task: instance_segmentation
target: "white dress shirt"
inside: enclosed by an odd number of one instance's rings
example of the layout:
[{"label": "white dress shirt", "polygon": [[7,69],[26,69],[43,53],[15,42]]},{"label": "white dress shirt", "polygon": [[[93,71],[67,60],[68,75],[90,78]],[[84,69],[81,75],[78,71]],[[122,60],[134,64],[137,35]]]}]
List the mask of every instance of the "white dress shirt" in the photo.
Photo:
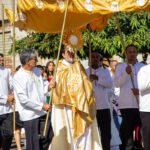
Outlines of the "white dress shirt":
[{"label": "white dress shirt", "polygon": [[[95,92],[96,104],[97,110],[104,109],[110,109],[110,106],[108,101],[108,97],[107,90],[108,88],[112,88],[113,85],[111,77],[109,71],[106,69],[99,67],[99,68],[95,70],[96,69],[92,69],[92,74],[94,74],[98,76],[98,81],[94,81],[92,82],[94,91]],[[89,67],[86,71],[87,75],[90,76],[90,72]]]},{"label": "white dress shirt", "polygon": [[43,106],[46,102],[45,95],[48,93],[48,84],[46,84],[47,86],[44,87],[44,85],[42,77],[40,72],[38,68],[35,67],[32,71],[29,71],[25,70],[22,68],[14,75],[13,82],[15,96],[16,102],[16,106],[19,112],[20,118],[20,120],[25,121],[31,120],[39,117],[45,114],[44,110],[42,108]]},{"label": "white dress shirt", "polygon": [[1,115],[13,112],[13,108],[12,104],[11,104],[7,102],[8,98],[8,95],[12,92],[10,91],[12,88],[12,81],[11,70],[3,67],[1,65],[0,70],[0,115]]},{"label": "white dress shirt", "polygon": [[[120,86],[120,93],[118,101],[119,109],[132,108],[138,108],[138,104],[137,103],[136,98],[133,93],[131,89],[133,88],[132,82],[131,81],[130,76],[131,75],[127,74],[126,69],[127,65],[126,63],[122,63],[122,64],[117,65],[116,70],[114,77],[114,82],[115,86],[119,88]],[[134,81],[135,88],[139,89],[138,88],[137,79],[137,75],[141,67],[145,65],[141,63],[137,63],[134,65],[130,65],[132,70],[132,73]]]},{"label": "white dress shirt", "polygon": [[140,100],[139,107],[140,111],[145,112],[150,112],[150,65],[145,65],[147,66],[142,67],[139,72],[138,75],[138,83],[140,94]]}]

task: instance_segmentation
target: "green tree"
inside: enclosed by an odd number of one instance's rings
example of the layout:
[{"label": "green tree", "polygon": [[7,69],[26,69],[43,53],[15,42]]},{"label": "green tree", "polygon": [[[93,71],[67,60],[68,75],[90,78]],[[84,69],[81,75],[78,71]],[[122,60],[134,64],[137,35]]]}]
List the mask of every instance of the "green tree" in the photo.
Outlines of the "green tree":
[{"label": "green tree", "polygon": [[[118,14],[118,18],[120,23],[120,27],[123,34],[124,41],[126,46],[129,44],[135,44],[138,48],[139,53],[149,52],[150,48],[150,13],[146,12],[132,12],[130,13],[120,13]],[[114,54],[116,55],[123,56],[123,52],[120,38],[118,33],[118,29],[117,29],[115,17],[113,16],[108,22],[107,27],[101,32],[95,31],[91,32],[91,37],[92,37],[91,41],[92,51],[99,51],[104,57],[111,58]],[[25,48],[33,48],[37,50],[38,50],[39,55],[43,58],[50,57],[56,58],[57,54],[60,37],[60,35],[58,34],[47,34],[33,33],[29,32],[27,37],[24,38],[18,41],[16,41],[16,50],[18,53],[24,49]],[[84,45],[82,49],[80,50],[79,55],[80,58],[87,58],[89,54],[89,35],[88,30],[82,31],[82,32],[84,39]]]}]

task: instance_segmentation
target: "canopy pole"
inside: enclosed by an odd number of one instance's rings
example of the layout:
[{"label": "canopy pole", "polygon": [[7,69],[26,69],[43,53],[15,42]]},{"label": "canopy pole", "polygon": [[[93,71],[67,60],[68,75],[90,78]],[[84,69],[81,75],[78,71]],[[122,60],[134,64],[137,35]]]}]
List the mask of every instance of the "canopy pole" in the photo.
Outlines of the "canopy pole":
[{"label": "canopy pole", "polygon": [[[54,80],[56,80],[56,76],[58,65],[59,60],[60,56],[60,54],[62,43],[63,37],[65,26],[67,14],[69,2],[69,0],[67,0],[66,8],[65,11],[63,23],[61,33],[61,39],[60,40],[58,52],[56,64],[54,72]],[[48,121],[49,116],[50,112],[48,112],[47,115],[44,129],[43,136],[47,135],[46,134],[47,127]],[[52,103],[53,93],[53,88],[51,94],[50,98],[49,105]]]},{"label": "canopy pole", "polygon": [[88,23],[89,36],[89,63],[90,75],[92,74],[91,61],[91,28],[89,24]]},{"label": "canopy pole", "polygon": [[[127,54],[125,50],[125,45],[123,40],[123,36],[121,31],[119,21],[117,15],[117,13],[115,13],[115,16],[118,30],[120,37],[123,48],[123,50],[125,54],[126,59],[126,63],[129,65]],[[132,74],[130,74],[130,78],[132,83],[133,88],[135,88],[134,79]],[[134,96],[136,97],[136,100],[139,107],[139,103],[138,96]]]},{"label": "canopy pole", "polygon": [[[13,72],[15,69],[15,0],[13,0]],[[16,120],[15,115],[15,98],[13,104],[14,105],[13,110],[13,128],[15,134],[15,128],[16,130],[15,124]]]},{"label": "canopy pole", "polygon": [[4,67],[6,67],[6,57],[5,44],[5,29],[4,16],[4,4],[2,4],[2,36],[3,48],[4,62]]}]

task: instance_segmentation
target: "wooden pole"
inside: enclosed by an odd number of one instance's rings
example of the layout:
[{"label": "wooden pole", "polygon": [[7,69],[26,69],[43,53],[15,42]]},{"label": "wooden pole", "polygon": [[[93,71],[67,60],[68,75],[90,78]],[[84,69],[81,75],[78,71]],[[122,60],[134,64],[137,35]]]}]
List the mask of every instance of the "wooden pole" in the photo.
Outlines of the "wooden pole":
[{"label": "wooden pole", "polygon": [[92,74],[91,61],[91,29],[89,24],[88,23],[89,36],[89,63],[90,75]]},{"label": "wooden pole", "polygon": [[3,48],[4,62],[4,67],[6,67],[6,57],[5,44],[5,30],[4,17],[4,5],[2,3],[2,34]]},{"label": "wooden pole", "polygon": [[[65,26],[67,14],[69,2],[69,0],[67,0],[67,2],[64,16],[63,25],[62,24],[61,38],[60,40],[58,52],[56,64],[54,72],[54,80],[56,80],[56,76],[58,65],[59,60],[60,56],[60,54],[62,43],[63,37]],[[44,130],[43,135],[44,137],[46,134],[47,127],[49,115],[50,113],[49,111],[47,114]],[[52,103],[53,93],[53,88],[52,90],[49,103],[50,105]]]},{"label": "wooden pole", "polygon": [[[126,62],[128,66],[129,64],[127,54],[125,50],[125,45],[123,39],[122,33],[120,27],[119,21],[117,15],[117,13],[115,13],[115,16],[118,30],[120,37],[123,48],[124,54],[125,52]],[[132,84],[133,88],[135,88],[134,79],[132,74],[131,72],[130,77]],[[136,100],[139,107],[139,103],[138,96],[134,96],[136,97]]]},{"label": "wooden pole", "polygon": [[[13,72],[15,69],[15,0],[13,0]],[[15,124],[16,120],[15,115],[15,99],[14,101],[13,105],[14,103],[13,112],[13,129],[15,133],[15,127],[16,129]]]}]

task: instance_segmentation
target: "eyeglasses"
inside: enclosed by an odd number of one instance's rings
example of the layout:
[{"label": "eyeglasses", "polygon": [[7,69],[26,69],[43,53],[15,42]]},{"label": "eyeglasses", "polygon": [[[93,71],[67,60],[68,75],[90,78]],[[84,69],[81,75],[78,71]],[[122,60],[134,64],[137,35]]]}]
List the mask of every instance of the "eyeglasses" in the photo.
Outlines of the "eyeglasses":
[{"label": "eyeglasses", "polygon": [[0,62],[4,62],[4,60],[0,60]]},{"label": "eyeglasses", "polygon": [[38,61],[38,59],[37,58],[33,58],[30,60]]}]

